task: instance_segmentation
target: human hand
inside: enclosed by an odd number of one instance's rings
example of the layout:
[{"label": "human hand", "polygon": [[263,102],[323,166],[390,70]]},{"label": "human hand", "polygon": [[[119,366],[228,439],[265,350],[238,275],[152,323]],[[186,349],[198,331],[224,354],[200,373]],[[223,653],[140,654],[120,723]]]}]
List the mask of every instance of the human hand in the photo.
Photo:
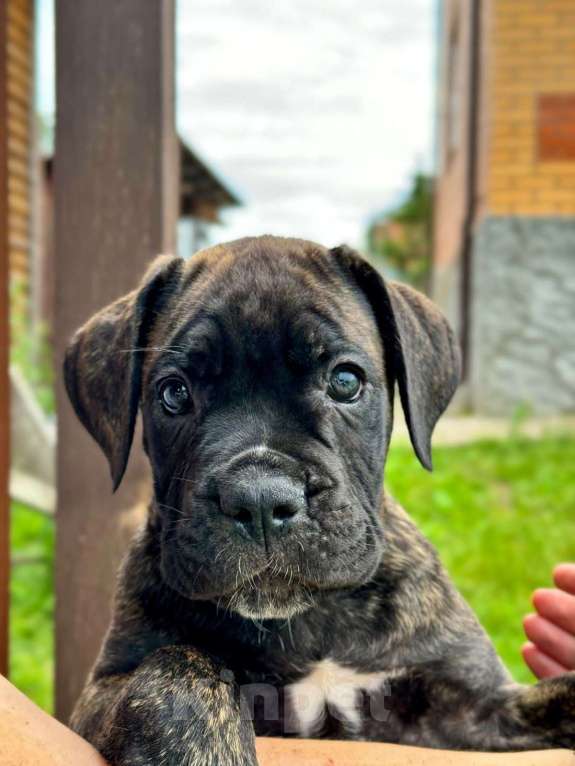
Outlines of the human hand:
[{"label": "human hand", "polygon": [[560,564],[554,569],[553,577],[556,588],[542,588],[535,591],[532,598],[536,613],[527,615],[523,622],[525,633],[529,640],[522,648],[522,654],[525,662],[538,679],[556,676],[575,669],[575,564]]}]

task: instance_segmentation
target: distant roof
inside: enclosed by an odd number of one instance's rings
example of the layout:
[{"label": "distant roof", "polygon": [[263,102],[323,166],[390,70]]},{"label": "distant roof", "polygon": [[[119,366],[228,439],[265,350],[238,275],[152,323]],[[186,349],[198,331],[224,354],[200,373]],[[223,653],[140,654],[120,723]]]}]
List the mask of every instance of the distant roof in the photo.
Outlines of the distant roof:
[{"label": "distant roof", "polygon": [[[217,221],[217,213],[220,208],[241,205],[242,201],[237,195],[228,188],[197,154],[179,137],[180,165],[180,216],[192,216],[210,221]],[[46,156],[44,160],[48,175],[52,176],[53,164],[53,156]]]},{"label": "distant roof", "polygon": [[216,175],[200,158],[194,151],[180,139],[179,141],[181,156],[181,179],[180,184],[181,206],[181,216],[192,215],[201,211],[198,209],[206,205],[217,208],[242,205],[241,201]]}]

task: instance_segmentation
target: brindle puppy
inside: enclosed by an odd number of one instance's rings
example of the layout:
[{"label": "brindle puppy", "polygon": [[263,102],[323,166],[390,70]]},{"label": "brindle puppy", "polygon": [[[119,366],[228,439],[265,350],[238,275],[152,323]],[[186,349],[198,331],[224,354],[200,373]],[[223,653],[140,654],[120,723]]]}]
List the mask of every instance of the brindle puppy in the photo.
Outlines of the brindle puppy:
[{"label": "brindle puppy", "polygon": [[575,673],[526,688],[512,682],[477,620],[453,586],[433,549],[405,514],[382,490],[383,470],[391,433],[394,386],[398,387],[414,448],[424,467],[431,468],[430,440],[434,425],[452,397],[459,378],[459,351],[446,321],[428,300],[403,285],[388,283],[346,247],[329,250],[305,241],[267,237],[242,240],[204,251],[187,262],[174,257],[159,257],[138,289],[97,314],[74,337],[66,357],[66,386],[78,416],[108,457],[115,488],[126,466],[139,405],[143,414],[145,448],[153,469],[154,495],[146,525],[134,543],[122,568],[113,623],[71,723],[113,764],[255,765],[254,734],[353,738],[461,749],[506,750],[575,746]]}]

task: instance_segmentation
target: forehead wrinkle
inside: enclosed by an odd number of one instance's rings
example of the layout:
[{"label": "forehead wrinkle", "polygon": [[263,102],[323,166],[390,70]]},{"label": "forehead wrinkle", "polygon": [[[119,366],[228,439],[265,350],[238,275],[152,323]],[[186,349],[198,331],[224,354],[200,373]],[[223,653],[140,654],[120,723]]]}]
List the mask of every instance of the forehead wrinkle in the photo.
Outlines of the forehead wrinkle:
[{"label": "forehead wrinkle", "polygon": [[320,273],[325,281],[328,273],[322,262],[322,247],[302,240],[282,240],[282,238],[264,236],[256,238],[247,238],[205,250],[193,256],[192,260],[201,257],[209,261],[212,286],[224,291],[231,284],[238,284],[250,290],[252,283],[263,289],[276,287],[278,278],[290,277],[304,286],[313,289],[318,286]]},{"label": "forehead wrinkle", "polygon": [[312,354],[319,358],[326,351],[341,343],[344,337],[338,322],[324,313],[311,306],[299,313],[289,326],[289,341],[293,343],[294,349]]},{"label": "forehead wrinkle", "polygon": [[382,340],[371,308],[364,296],[342,279],[340,279],[336,287],[329,290],[337,307],[338,315],[341,319],[340,325],[343,336],[350,344],[363,350],[371,360],[375,369],[380,375],[384,376],[384,357]]},{"label": "forehead wrinkle", "polygon": [[178,332],[176,346],[181,349],[179,360],[182,365],[189,363],[195,355],[202,354],[206,356],[206,361],[219,365],[221,358],[220,350],[225,331],[221,324],[217,315],[201,311]]},{"label": "forehead wrinkle", "polygon": [[[277,319],[280,311],[288,321],[295,312],[303,308],[301,299],[306,296],[315,310],[330,318],[346,341],[364,350],[374,363],[375,368],[383,374],[384,361],[382,344],[372,310],[365,297],[344,278],[334,266],[329,252],[320,246],[296,240],[283,241],[272,237],[246,239],[209,248],[194,255],[186,264],[184,282],[189,275],[189,280],[170,307],[170,316],[165,318],[156,329],[151,345],[160,346],[174,341],[191,318],[206,310],[216,314],[234,300],[234,294],[256,294],[262,306],[262,315],[254,314],[264,325]],[[242,300],[238,299],[238,306],[241,317]],[[158,354],[152,352],[152,362]]]},{"label": "forehead wrinkle", "polygon": [[157,342],[150,350],[146,357],[143,373],[144,380],[148,377],[152,371],[163,364],[171,363],[181,368],[186,368],[195,349],[201,353],[204,349],[197,347],[203,343],[208,354],[217,342],[222,331],[217,316],[213,316],[207,313],[200,307],[192,317],[176,323],[167,339],[162,342],[161,338],[156,338]]}]

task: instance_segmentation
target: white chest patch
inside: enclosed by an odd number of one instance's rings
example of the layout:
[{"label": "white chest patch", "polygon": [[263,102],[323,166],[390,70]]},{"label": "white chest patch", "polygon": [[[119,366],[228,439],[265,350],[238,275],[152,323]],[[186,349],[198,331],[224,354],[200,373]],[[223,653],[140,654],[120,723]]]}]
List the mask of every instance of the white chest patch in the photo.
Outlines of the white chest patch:
[{"label": "white chest patch", "polygon": [[354,730],[359,730],[361,723],[360,712],[358,708],[359,692],[375,692],[384,682],[387,674],[383,672],[375,673],[363,673],[341,665],[330,659],[325,659],[315,664],[309,674],[295,683],[288,686],[287,691],[294,723],[302,737],[312,736],[323,724],[328,709],[332,716]]}]

